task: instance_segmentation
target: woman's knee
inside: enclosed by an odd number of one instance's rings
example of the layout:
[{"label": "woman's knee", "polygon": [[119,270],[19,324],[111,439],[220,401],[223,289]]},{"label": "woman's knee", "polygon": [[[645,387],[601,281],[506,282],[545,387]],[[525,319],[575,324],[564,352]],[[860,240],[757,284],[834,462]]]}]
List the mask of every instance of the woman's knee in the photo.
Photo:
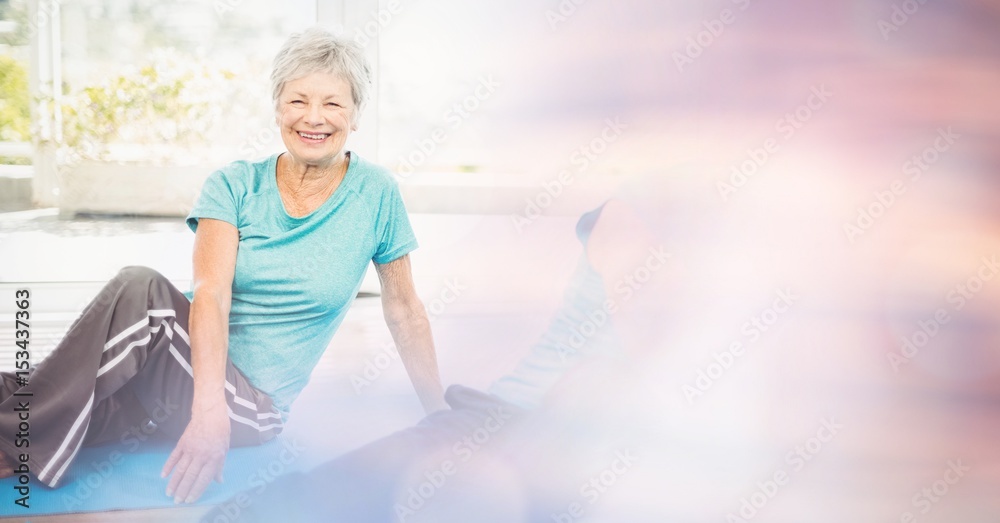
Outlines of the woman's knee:
[{"label": "woman's knee", "polygon": [[166,281],[165,277],[157,271],[151,268],[143,266],[126,266],[120,270],[115,278],[126,283],[147,283],[155,281]]},{"label": "woman's knee", "polygon": [[114,279],[109,283],[108,288],[113,290],[115,294],[123,293],[128,294],[135,294],[145,296],[152,288],[167,289],[174,288],[167,278],[155,270],[144,266],[128,266],[121,269]]}]

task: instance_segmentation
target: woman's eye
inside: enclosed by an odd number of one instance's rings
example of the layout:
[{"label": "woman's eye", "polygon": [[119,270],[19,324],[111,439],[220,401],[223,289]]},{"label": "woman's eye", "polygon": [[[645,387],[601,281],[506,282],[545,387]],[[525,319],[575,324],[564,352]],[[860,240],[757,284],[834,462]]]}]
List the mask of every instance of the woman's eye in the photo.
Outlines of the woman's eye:
[{"label": "woman's eye", "polygon": [[327,106],[336,107],[340,107],[340,105],[336,103],[334,103],[330,102],[332,103],[327,103]]},{"label": "woman's eye", "polygon": [[293,104],[301,104],[305,103],[301,100],[294,100],[289,103]]}]

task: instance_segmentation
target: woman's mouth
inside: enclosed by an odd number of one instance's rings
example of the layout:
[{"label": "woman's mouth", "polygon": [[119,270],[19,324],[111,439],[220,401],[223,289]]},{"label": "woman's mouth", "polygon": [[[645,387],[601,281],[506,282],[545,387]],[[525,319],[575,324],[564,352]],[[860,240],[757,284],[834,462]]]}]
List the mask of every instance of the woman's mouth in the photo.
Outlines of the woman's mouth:
[{"label": "woman's mouth", "polygon": [[325,140],[331,134],[321,133],[311,133],[303,132],[299,131],[298,134],[302,139],[308,143],[319,143]]}]

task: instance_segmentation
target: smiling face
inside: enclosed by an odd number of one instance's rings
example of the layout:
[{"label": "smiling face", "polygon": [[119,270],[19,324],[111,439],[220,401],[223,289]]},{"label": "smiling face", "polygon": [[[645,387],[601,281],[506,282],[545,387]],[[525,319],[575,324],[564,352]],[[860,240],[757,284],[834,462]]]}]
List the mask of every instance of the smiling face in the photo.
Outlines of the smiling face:
[{"label": "smiling face", "polygon": [[343,159],[345,142],[352,131],[356,130],[354,119],[356,110],[350,86],[341,76],[329,73],[314,73],[288,82],[284,86],[279,97],[276,117],[283,141],[292,159],[296,164],[323,168],[338,163]]}]

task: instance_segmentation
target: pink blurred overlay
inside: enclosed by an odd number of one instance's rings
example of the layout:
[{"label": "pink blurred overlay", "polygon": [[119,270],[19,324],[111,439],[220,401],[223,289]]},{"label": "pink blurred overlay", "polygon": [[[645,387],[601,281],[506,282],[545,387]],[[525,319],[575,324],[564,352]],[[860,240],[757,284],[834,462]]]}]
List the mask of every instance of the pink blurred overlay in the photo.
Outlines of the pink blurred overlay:
[{"label": "pink blurred overlay", "polygon": [[639,182],[642,208],[658,210],[657,234],[680,268],[677,284],[662,296],[669,312],[655,320],[663,329],[648,335],[648,388],[628,402],[650,431],[664,437],[662,469],[634,479],[672,517],[690,521],[727,521],[729,515],[762,521],[993,521],[1000,516],[1000,446],[1000,184],[1000,39],[1000,3],[983,0],[950,2],[886,1],[804,2],[713,1],[709,2],[586,2],[522,40],[511,70],[532,78],[531,88],[498,101],[489,138],[508,152],[509,165],[538,158],[538,180],[550,180],[568,158],[560,154],[597,135],[607,117],[616,117],[628,127],[599,157],[596,169],[625,188]]}]

